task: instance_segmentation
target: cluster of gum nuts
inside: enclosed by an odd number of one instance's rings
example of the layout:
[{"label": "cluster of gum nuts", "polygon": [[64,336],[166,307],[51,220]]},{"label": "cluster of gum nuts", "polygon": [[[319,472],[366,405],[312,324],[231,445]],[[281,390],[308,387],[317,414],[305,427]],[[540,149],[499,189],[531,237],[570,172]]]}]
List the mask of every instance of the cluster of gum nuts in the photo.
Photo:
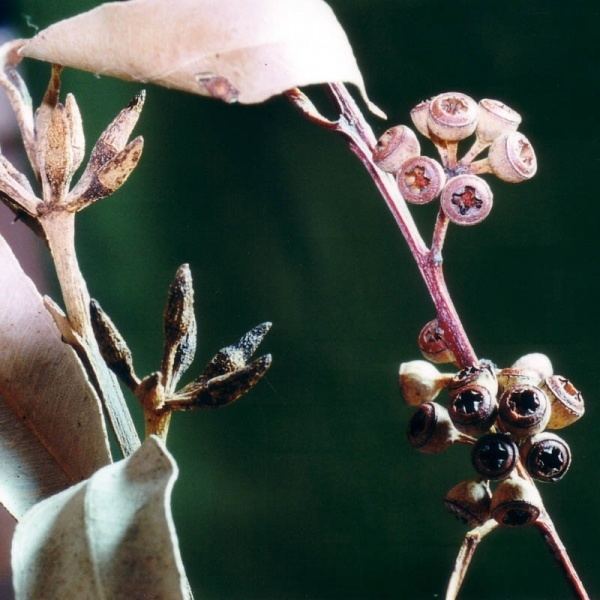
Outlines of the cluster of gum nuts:
[{"label": "cluster of gum nuts", "polygon": [[[422,156],[419,142],[414,132],[406,125],[398,125],[387,130],[379,139],[373,153],[373,160],[379,168],[394,175],[400,192],[407,202],[425,205],[440,196],[441,208],[450,221],[462,225],[472,225],[481,221],[490,213],[494,196],[487,182],[478,175],[490,172],[505,181],[516,183],[533,177],[537,169],[536,157],[530,141],[517,129],[521,122],[521,115],[498,100],[484,99],[478,103],[463,93],[445,92],[412,108],[411,117],[415,128],[434,143],[440,155],[442,164],[428,156]],[[458,142],[475,133],[475,141],[463,157],[458,161]],[[473,160],[489,147],[488,157],[478,160]]]},{"label": "cluster of gum nuts", "polygon": [[[489,361],[481,360],[477,366],[467,367],[454,374],[443,374],[430,362],[419,360],[402,363],[399,372],[400,387],[406,404],[418,407],[410,420],[407,433],[410,444],[421,452],[434,454],[439,453],[456,443],[471,445],[471,462],[478,476],[454,486],[445,496],[445,506],[459,518],[474,527],[492,518],[502,525],[519,526],[535,522],[541,514],[542,502],[536,487],[521,471],[526,470],[532,478],[544,482],[555,482],[562,478],[571,465],[571,452],[566,440],[546,430],[562,429],[579,419],[584,413],[584,402],[581,394],[566,378],[554,374],[550,359],[543,354],[533,353],[521,357],[509,368],[498,369]],[[419,336],[419,346],[424,356],[434,363],[453,363],[455,359],[444,338],[444,333],[436,319],[425,325]],[[447,408],[434,400],[443,390],[448,398]]]}]

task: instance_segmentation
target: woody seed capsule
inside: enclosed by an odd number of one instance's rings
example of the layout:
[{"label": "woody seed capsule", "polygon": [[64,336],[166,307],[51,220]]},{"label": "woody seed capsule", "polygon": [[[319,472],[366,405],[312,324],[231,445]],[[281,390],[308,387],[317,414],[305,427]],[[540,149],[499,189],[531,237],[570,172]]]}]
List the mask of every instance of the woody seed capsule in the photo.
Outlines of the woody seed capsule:
[{"label": "woody seed capsule", "polygon": [[543,431],[548,423],[550,416],[550,403],[547,396],[541,388],[528,384],[522,384],[507,389],[500,398],[499,405],[499,424],[503,430],[510,432],[517,439],[522,439]]},{"label": "woody seed capsule", "polygon": [[479,110],[477,103],[467,95],[457,92],[446,92],[437,96],[430,101],[427,123],[430,133],[444,141],[456,142],[470,136],[476,129]]},{"label": "woody seed capsule", "polygon": [[442,167],[436,160],[423,156],[418,156],[409,159],[403,162],[396,176],[397,185],[402,195],[406,201],[417,204],[425,204],[430,202],[438,196],[446,180],[446,176]]},{"label": "woody seed capsule", "polygon": [[373,160],[380,169],[392,174],[396,173],[404,161],[420,154],[420,145],[416,136],[412,130],[408,127],[403,125],[398,125],[387,130],[379,139],[373,153]]},{"label": "woody seed capsule", "polygon": [[451,221],[460,225],[475,225],[487,217],[493,207],[493,194],[487,183],[480,177],[470,174],[463,174],[450,179],[442,191],[441,198],[441,206],[444,212]]},{"label": "woody seed capsule", "polygon": [[410,420],[407,433],[409,443],[415,448],[424,453],[434,454],[442,452],[455,443],[461,442],[466,443],[472,443],[473,439],[459,432],[452,423],[445,408],[434,402],[427,402],[419,407]]},{"label": "woody seed capsule", "polygon": [[491,99],[482,99],[479,103],[479,118],[476,129],[477,138],[486,143],[491,143],[500,135],[512,131],[516,131],[522,120],[521,115],[500,101]]},{"label": "woody seed capsule", "polygon": [[415,106],[410,112],[411,119],[417,130],[425,137],[430,138],[430,134],[427,123],[428,119],[430,100],[424,100]]},{"label": "woody seed capsule", "polygon": [[399,383],[404,399],[407,405],[417,406],[425,402],[429,402],[437,397],[439,393],[453,376],[440,373],[436,367],[428,362],[420,360],[416,360],[403,363],[400,365],[399,374]]},{"label": "woody seed capsule", "polygon": [[547,378],[541,386],[546,393],[550,401],[551,407],[551,416],[547,426],[550,429],[561,429],[573,423],[583,416],[585,409],[584,401],[581,392],[566,378],[558,375],[554,375]]},{"label": "woody seed capsule", "polygon": [[517,183],[529,179],[534,176],[537,170],[537,161],[535,153],[531,144],[527,138],[519,132],[514,131],[504,134],[498,137],[492,144],[489,151],[488,160],[493,173],[501,179],[508,182]]},{"label": "woody seed capsule", "polygon": [[418,345],[424,357],[437,364],[452,363],[456,361],[453,351],[449,348],[446,340],[444,336],[444,331],[437,319],[427,322],[421,330],[418,337]]},{"label": "woody seed capsule", "polygon": [[548,432],[542,432],[527,440],[521,450],[523,461],[530,475],[536,479],[546,482],[554,482],[560,480],[567,472],[571,464],[571,452],[569,446],[566,441],[555,434]]},{"label": "woody seed capsule", "polygon": [[459,483],[450,489],[446,495],[444,501],[445,507],[460,520],[472,527],[480,525],[489,519],[491,499],[491,493],[489,485],[487,481],[477,481],[467,480]]},{"label": "woody seed capsule", "polygon": [[491,510],[492,517],[502,525],[514,527],[527,525],[536,521],[542,512],[542,500],[533,482],[514,476],[500,483],[492,495]]}]

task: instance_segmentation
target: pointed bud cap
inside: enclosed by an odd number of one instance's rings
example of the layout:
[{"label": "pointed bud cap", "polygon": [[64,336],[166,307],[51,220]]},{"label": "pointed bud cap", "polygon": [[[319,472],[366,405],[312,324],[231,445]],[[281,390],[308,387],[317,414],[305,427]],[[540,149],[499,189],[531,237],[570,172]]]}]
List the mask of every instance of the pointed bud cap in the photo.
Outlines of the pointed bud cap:
[{"label": "pointed bud cap", "polygon": [[451,376],[440,373],[436,367],[427,361],[419,360],[406,362],[401,364],[399,370],[399,383],[402,395],[407,405],[416,406],[434,400],[447,383]]}]

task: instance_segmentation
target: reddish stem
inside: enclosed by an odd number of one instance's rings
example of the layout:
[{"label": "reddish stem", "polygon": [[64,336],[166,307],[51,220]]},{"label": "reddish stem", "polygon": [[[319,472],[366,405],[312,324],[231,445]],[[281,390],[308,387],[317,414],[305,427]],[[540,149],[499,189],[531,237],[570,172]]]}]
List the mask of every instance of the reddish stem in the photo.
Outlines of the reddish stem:
[{"label": "reddish stem", "polygon": [[[460,367],[477,364],[478,360],[460,320],[450,296],[443,274],[441,252],[448,225],[448,219],[440,212],[436,221],[431,250],[427,247],[420,234],[404,200],[399,191],[392,176],[379,169],[372,160],[372,150],[377,142],[372,130],[344,85],[339,83],[331,83],[329,88],[341,114],[337,121],[332,121],[322,116],[306,96],[298,88],[288,92],[288,97],[310,121],[323,127],[343,134],[349,141],[350,148],[366,168],[385,201],[409,247],[436,308],[438,319],[448,338],[448,342]],[[544,510],[542,519],[536,523],[557,559],[574,590],[580,600],[590,600],[548,513]],[[469,538],[465,546],[458,572],[453,583],[459,587],[463,580],[478,542],[474,543]],[[531,481],[529,475],[519,463],[518,468],[523,477]]]},{"label": "reddish stem", "polygon": [[562,568],[571,587],[576,596],[580,600],[589,600],[589,596],[582,583],[578,575],[566,549],[562,542],[554,525],[549,515],[545,512],[535,524],[542,534],[547,544],[550,548],[554,556]]},{"label": "reddish stem", "polygon": [[330,84],[330,88],[341,112],[336,130],[349,138],[351,148],[367,169],[393,215],[409,247],[427,287],[437,312],[437,317],[460,366],[477,365],[478,359],[470,343],[450,296],[444,277],[442,268],[441,247],[443,240],[442,230],[446,227],[445,219],[441,220],[440,234],[437,239],[440,243],[429,250],[423,240],[405,202],[398,189],[392,176],[379,169],[372,160],[372,150],[376,143],[376,139],[369,125],[346,88],[343,84]]}]

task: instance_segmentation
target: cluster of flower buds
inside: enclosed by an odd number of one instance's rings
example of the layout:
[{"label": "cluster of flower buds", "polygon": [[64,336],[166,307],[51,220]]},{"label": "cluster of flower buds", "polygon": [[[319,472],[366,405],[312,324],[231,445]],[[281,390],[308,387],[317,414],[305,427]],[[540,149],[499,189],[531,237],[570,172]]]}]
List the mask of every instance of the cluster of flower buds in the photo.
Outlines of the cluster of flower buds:
[{"label": "cluster of flower buds", "polygon": [[[425,453],[440,453],[456,442],[471,445],[471,462],[477,474],[476,479],[461,482],[450,490],[445,499],[446,506],[461,519],[474,527],[493,517],[502,525],[514,526],[532,523],[540,516],[542,504],[536,488],[523,474],[526,470],[532,478],[544,482],[556,482],[564,476],[571,464],[571,452],[566,440],[546,430],[562,429],[579,419],[585,413],[582,394],[565,378],[554,374],[550,360],[544,354],[534,353],[523,356],[509,368],[499,369],[488,360],[451,374],[442,373],[430,362],[418,360],[400,364],[399,384],[406,403],[417,408],[410,420],[407,434],[410,445]],[[435,360],[443,356],[444,336],[435,320],[425,326],[419,336],[419,344],[426,357]],[[448,398],[446,406],[434,401],[442,391]],[[454,357],[446,352],[445,359],[437,362],[454,362]]]},{"label": "cluster of flower buds", "polygon": [[[434,143],[441,157],[441,163],[429,157],[421,155],[421,148],[416,135],[408,126],[400,125],[388,129],[380,138],[373,152],[373,160],[380,169],[395,175],[398,187],[406,201],[417,204],[429,203],[440,196],[442,210],[452,222],[463,225],[471,225],[482,221],[490,212],[493,202],[493,194],[488,184],[479,175],[483,173],[492,173],[504,181],[517,183],[533,177],[537,169],[536,156],[528,139],[517,130],[522,116],[498,100],[484,99],[478,103],[467,95],[457,92],[445,92],[412,108],[411,117],[415,128]],[[457,155],[459,142],[474,134],[476,138],[471,147],[459,161]],[[485,159],[473,160],[488,148],[489,152]]]}]

